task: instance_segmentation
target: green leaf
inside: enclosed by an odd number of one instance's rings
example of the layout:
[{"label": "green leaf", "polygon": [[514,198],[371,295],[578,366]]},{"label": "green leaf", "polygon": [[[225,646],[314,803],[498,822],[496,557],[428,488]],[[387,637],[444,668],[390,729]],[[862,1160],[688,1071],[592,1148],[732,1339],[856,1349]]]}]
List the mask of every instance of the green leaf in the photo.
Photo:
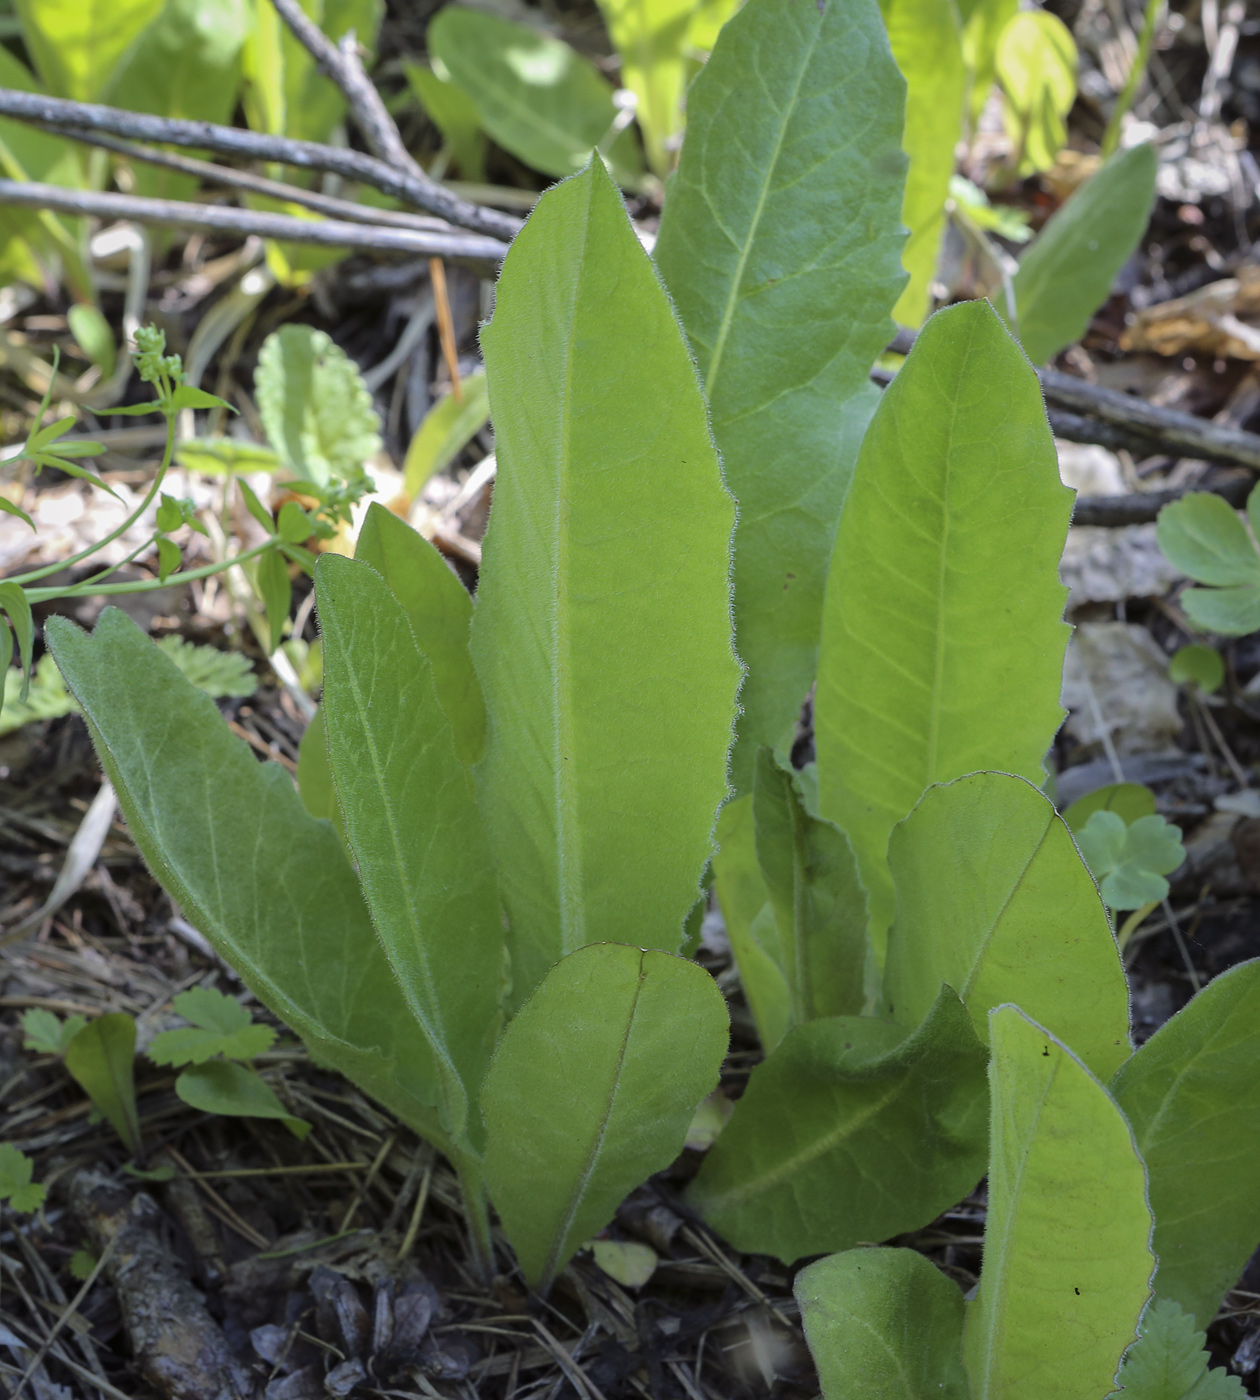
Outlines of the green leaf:
[{"label": "green leaf", "polygon": [[480,1098],[488,1134],[484,1170],[489,1191],[529,1283],[545,1288],[581,1244],[604,1227],[625,1195],[680,1154],[696,1106],[714,1088],[729,1041],[726,1003],[712,978],[695,964],[668,954],[609,944],[594,944],[578,950],[560,961],[506,1029],[492,1062]]},{"label": "green leaf", "polygon": [[[1229,635],[1240,635],[1260,628],[1260,550],[1236,511],[1215,493],[1193,492],[1161,509],[1157,524],[1157,539],[1162,552],[1175,567],[1197,582],[1217,586],[1211,591],[1189,588],[1179,599],[1192,620],[1203,629]],[[1254,489],[1248,502],[1248,513],[1254,519],[1259,512],[1251,504],[1260,499]]]},{"label": "green leaf", "polygon": [[166,0],[77,0],[17,0],[16,7],[21,23],[23,40],[47,91],[54,96],[89,102],[100,97],[126,54],[143,30],[161,13]]},{"label": "green leaf", "polygon": [[252,473],[277,471],[282,465],[279,456],[270,448],[264,445],[228,437],[186,438],[178,443],[175,454],[177,463],[187,471],[213,475],[248,472]]},{"label": "green leaf", "polygon": [[327,729],[329,759],[350,845],[377,933],[439,1076],[439,1116],[453,1138],[464,1134],[497,1030],[499,989],[504,934],[493,871],[470,778],[456,752],[452,730],[437,701],[432,669],[413,637],[406,614],[383,579],[366,563],[328,554],[316,570],[316,589],[324,647],[325,685],[322,711]]},{"label": "green leaf", "polygon": [[922,1025],[910,1033],[890,1022],[868,1017],[836,1017],[791,1028],[778,1048],[752,1072],[748,1087],[688,1193],[689,1202],[740,1251],[775,1254],[785,1262],[922,1227],[970,1192],[983,1174],[985,1161],[984,1051],[957,996],[946,987]]},{"label": "green leaf", "polygon": [[1196,1329],[1194,1320],[1175,1303],[1157,1298],[1150,1304],[1139,1326],[1139,1338],[1126,1355],[1116,1380],[1121,1389],[1111,1399],[1118,1400],[1122,1391],[1123,1400],[1243,1400],[1247,1393],[1240,1379],[1220,1369],[1210,1370],[1205,1333]]},{"label": "green leaf", "polygon": [[296,501],[287,501],[281,507],[277,520],[277,530],[282,540],[289,544],[296,545],[302,544],[309,540],[314,531],[313,521]]},{"label": "green leaf", "polygon": [[299,477],[322,485],[352,477],[381,449],[380,424],[369,391],[357,367],[326,333],[301,324],[287,324],[268,336],[260,349],[255,384],[258,409],[269,443]]},{"label": "green leaf", "polygon": [[159,580],[164,583],[171,573],[176,572],[179,568],[182,556],[179,546],[169,539],[164,537],[158,540],[157,544],[158,548]]},{"label": "green leaf", "polygon": [[259,558],[256,575],[256,587],[264,605],[269,637],[269,652],[274,652],[283,640],[284,628],[289,618],[292,596],[291,582],[286,560],[279,549],[273,548],[268,550]]},{"label": "green leaf", "polygon": [[978,1293],[967,1309],[963,1352],[974,1400],[1074,1400],[1108,1394],[1125,1348],[1133,1341],[1153,1270],[1145,1172],[1125,1118],[1105,1089],[1070,1050],[1012,1005],[991,1012],[991,1143],[984,1259]]},{"label": "green leaf", "polygon": [[490,716],[479,787],[510,925],[515,1000],[518,1005],[561,956],[595,940],[676,950],[710,853],[716,810],[726,794],[726,762],[740,669],[732,651],[728,584],[733,502],[724,488],[696,375],[670,304],[628,221],[618,192],[598,161],[544,195],[505,260],[493,321],[483,329],[499,468],[472,629],[472,652]]},{"label": "green leaf", "polygon": [[382,577],[407,616],[415,641],[431,667],[438,701],[452,729],[457,752],[464,763],[478,762],[484,750],[486,721],[485,704],[469,650],[469,634],[474,609],[469,594],[438,551],[406,523],[375,502],[368,507],[356,545],[356,558],[367,562]]},{"label": "green leaf", "polygon": [[1204,1327],[1212,1320],[1226,1291],[1235,1285],[1260,1238],[1260,1188],[1254,1166],[1260,1151],[1260,960],[1250,960],[1217,977],[1137,1051],[1112,1081],[1112,1090],[1130,1122],[1150,1175],[1150,1197],[1156,1220],[1154,1246],[1160,1265],[1155,1282],[1156,1295],[1178,1302]]},{"label": "green leaf", "polygon": [[187,409],[206,409],[219,407],[236,412],[234,406],[220,397],[188,384],[180,384],[173,391],[168,402],[168,407],[171,412]]},{"label": "green leaf", "polygon": [[1119,274],[1144,235],[1154,201],[1157,156],[1153,145],[1143,144],[1111,157],[1050,219],[1021,260],[1013,281],[1019,338],[1034,364],[1045,363],[1061,350],[1081,339],[1094,313],[1105,303]]},{"label": "green leaf", "polygon": [[964,22],[963,37],[963,52],[971,83],[968,106],[972,130],[976,128],[991,91],[996,75],[996,52],[1001,33],[1011,18],[1018,13],[1018,0],[975,0],[960,6]]},{"label": "green leaf", "polygon": [[275,532],[276,526],[273,516],[262,503],[252,488],[242,479],[238,478],[236,483],[246,507],[250,514],[264,529],[269,536]]},{"label": "green leaf", "polygon": [[[19,697],[22,702],[26,700],[30,684],[34,634],[34,627],[31,607],[25,591],[17,583],[0,583],[0,608],[7,616],[18,646],[19,657],[23,675],[23,682]],[[7,648],[2,653],[7,668],[10,653]],[[8,637],[0,637],[1,643]]]},{"label": "green leaf", "polygon": [[1116,811],[1100,810],[1090,815],[1086,823],[1075,835],[1082,856],[1098,882],[1103,901],[1113,909],[1128,910],[1167,898],[1169,886],[1164,876],[1177,869],[1186,858],[1179,829],[1158,815],[1143,816],[1129,825]]},{"label": "green leaf", "polygon": [[901,217],[910,234],[901,259],[910,277],[892,313],[901,325],[919,327],[929,310],[945,223],[945,205],[955,166],[955,149],[960,138],[967,77],[962,48],[962,32],[956,7],[936,0],[880,0],[893,54],[907,84],[903,146],[910,162]]},{"label": "green leaf", "polygon": [[275,1031],[264,1025],[255,1024],[249,1011],[234,998],[208,987],[195,987],[176,996],[173,1001],[174,1011],[191,1023],[190,1027],[163,1032],[154,1037],[146,1052],[148,1058],[158,1065],[178,1066],[201,1063],[218,1056],[233,1060],[251,1060],[272,1047],[276,1037]]},{"label": "green leaf", "polygon": [[888,855],[896,896],[896,919],[890,932],[884,994],[891,1014],[908,1027],[919,1024],[943,982],[958,990],[980,1037],[987,1036],[990,1009],[1004,1002],[1016,1002],[1070,1046],[1097,1075],[1110,1076],[1130,1054],[1128,988],[1116,941],[1090,874],[1053,805],[1029,783],[1004,773],[978,773],[929,790],[911,815],[893,830]]},{"label": "green leaf", "polygon": [[63,1054],[69,1043],[87,1023],[85,1016],[76,1013],[63,1021],[52,1012],[43,1008],[31,1008],[22,1013],[21,1021],[24,1047],[37,1053]]},{"label": "green leaf", "polygon": [[99,1017],[83,1026],[65,1048],[65,1068],[117,1132],[132,1155],[138,1155],[141,1143],[141,1132],[135,1095],[134,1066],[136,1030],[133,1018],[122,1012]]},{"label": "green leaf", "polygon": [[4,497],[0,495],[0,512],[22,519],[33,531],[37,528],[33,519],[18,506]]},{"label": "green leaf", "polygon": [[1071,508],[1071,493],[1062,484],[1037,378],[989,304],[973,301],[936,313],[888,389],[864,441],[839,528],[825,601],[815,713],[821,812],[849,835],[871,902],[873,940],[882,959],[883,932],[892,914],[892,891],[885,858],[891,828],[911,811],[926,788],[986,768],[1044,781],[1042,760],[1064,715],[1058,696],[1068,629],[1061,619],[1066,593],[1057,575]]},{"label": "green leaf", "polygon": [[683,128],[683,97],[689,75],[686,48],[696,0],[599,0],[599,7],[621,62],[621,82],[636,98],[635,114],[642,132],[650,166],[661,178],[668,174],[674,163],[675,153]]},{"label": "green leaf", "polygon": [[1225,665],[1220,653],[1216,648],[1203,645],[1191,644],[1180,647],[1169,662],[1169,677],[1177,684],[1191,685],[1204,695],[1212,694],[1219,690],[1225,679]]},{"label": "green leaf", "polygon": [[103,377],[107,380],[113,375],[117,360],[117,346],[112,327],[98,307],[90,303],[76,303],[67,310],[67,322],[77,344],[90,361],[99,368]]},{"label": "green leaf", "polygon": [[[404,1000],[373,932],[356,876],[331,825],[306,815],[289,774],[276,764],[257,762],[248,746],[230,733],[209,697],[196,690],[125,615],[110,607],[89,637],[64,619],[51,618],[45,630],[58,664],[83,707],[105,768],[116,788],[131,834],[151,867],[179,905],[258,998],[306,1041],[314,1054],[339,1070],[416,1130],[440,1145],[445,1141],[432,1111],[437,1085]],[[173,731],[180,735],[155,766],[153,753]],[[265,879],[242,878],[265,858]]]},{"label": "green leaf", "polygon": [[444,65],[432,66],[413,62],[403,59],[403,69],[409,85],[425,111],[448,145],[457,168],[465,180],[477,182],[485,180],[486,139],[481,129],[480,120],[475,103],[458,85],[451,81]]},{"label": "green leaf", "polygon": [[1120,783],[1100,787],[1073,802],[1061,815],[1074,836],[1084,827],[1092,813],[1099,810],[1114,811],[1128,824],[1142,817],[1153,815],[1156,810],[1155,795],[1148,786],[1134,783]]},{"label": "green leaf", "polygon": [[596,1240],[591,1243],[592,1256],[598,1268],[625,1288],[636,1289],[643,1287],[651,1278],[659,1261],[657,1253],[648,1245],[632,1241]]},{"label": "green leaf", "polygon": [[840,829],[807,813],[791,772],[781,768],[768,748],[757,753],[753,802],[756,850],[777,925],[777,959],[787,985],[794,1025],[823,1017],[859,1014],[865,1001],[864,978],[867,949],[867,903],[850,845]]},{"label": "green leaf", "polygon": [[342,832],[343,826],[328,758],[324,716],[321,705],[309,723],[300,742],[296,776],[302,804],[310,815],[331,821]]},{"label": "green leaf", "polygon": [[215,1060],[184,1070],[175,1080],[175,1092],[182,1101],[203,1112],[228,1116],[279,1119],[298,1139],[304,1139],[311,1130],[312,1124],[290,1114],[275,1094],[254,1070],[244,1065],[226,1060]]},{"label": "green leaf", "polygon": [[794,1286],[808,1343],[818,1369],[823,1400],[970,1400],[961,1354],[964,1307],[962,1290],[930,1261],[912,1249],[856,1249],[821,1260],[798,1273]]},{"label": "green leaf", "polygon": [[255,694],[258,682],[248,657],[240,651],[226,652],[210,645],[193,645],[174,633],[158,640],[157,647],[173,660],[184,676],[200,689],[215,698],[230,696],[245,699]]},{"label": "green leaf", "polygon": [[7,1201],[11,1209],[23,1213],[35,1211],[44,1203],[47,1189],[44,1185],[32,1183],[33,1164],[27,1156],[11,1143],[0,1143],[0,1202]]},{"label": "green leaf", "polygon": [[559,177],[571,176],[587,164],[595,147],[606,137],[617,115],[612,86],[591,62],[565,42],[532,27],[460,5],[446,5],[431,22],[426,36],[429,52],[444,65],[452,80],[473,100],[484,128],[501,147],[544,174]]},{"label": "green leaf", "polygon": [[429,477],[445,469],[489,420],[489,400],[485,373],[476,373],[462,379],[463,403],[457,401],[452,391],[445,394],[427,413],[409,444],[403,468],[405,493],[416,497]]},{"label": "green leaf", "polygon": [[1017,13],[1002,30],[996,53],[996,73],[1005,94],[1007,127],[1017,148],[1017,171],[1022,177],[1051,167],[1067,139],[1065,120],[1076,97],[1077,48],[1068,27],[1055,15],[1040,9]]},{"label": "green leaf", "polygon": [[949,192],[954,212],[964,224],[969,224],[988,232],[996,232],[1002,237],[1014,242],[1028,242],[1032,237],[1028,213],[1006,204],[992,205],[985,192],[961,175],[955,175],[950,179]]},{"label": "green leaf", "polygon": [[824,6],[750,0],[723,30],[712,56],[688,94],[688,132],[677,172],[671,181],[655,255],[697,359],[728,484],[739,503],[733,572],[737,651],[748,666],[731,774],[738,792],[750,791],[756,749],[789,739],[815,675],[823,590],[836,527],[857,448],[877,401],[868,377],[872,363],[891,337],[890,311],[901,289],[901,89],[874,0],[831,0]]}]

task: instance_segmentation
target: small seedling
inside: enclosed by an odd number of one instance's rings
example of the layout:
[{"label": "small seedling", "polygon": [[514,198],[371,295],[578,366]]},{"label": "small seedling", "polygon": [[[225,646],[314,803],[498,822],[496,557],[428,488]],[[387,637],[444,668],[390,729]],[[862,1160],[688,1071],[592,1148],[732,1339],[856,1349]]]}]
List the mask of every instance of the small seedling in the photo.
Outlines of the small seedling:
[{"label": "small seedling", "polygon": [[33,1182],[33,1162],[11,1143],[0,1143],[0,1203],[7,1202],[12,1210],[22,1213],[32,1212],[40,1208],[46,1198],[46,1186]]}]

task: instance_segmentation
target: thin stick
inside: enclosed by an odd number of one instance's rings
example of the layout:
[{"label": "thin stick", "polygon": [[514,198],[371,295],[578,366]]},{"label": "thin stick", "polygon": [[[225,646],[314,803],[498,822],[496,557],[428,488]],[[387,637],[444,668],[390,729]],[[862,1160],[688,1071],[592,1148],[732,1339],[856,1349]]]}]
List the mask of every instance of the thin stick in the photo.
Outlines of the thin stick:
[{"label": "thin stick", "polygon": [[462,405],[464,396],[458,365],[458,358],[444,265],[440,258],[434,257],[429,262],[431,284],[433,290],[440,343],[450,379],[455,402]]},{"label": "thin stick", "polygon": [[419,1232],[430,1190],[433,1173],[433,1165],[431,1161],[426,1167],[418,1190],[416,1202],[412,1212],[406,1233],[401,1243],[395,1259],[396,1264],[401,1264],[411,1253]]}]

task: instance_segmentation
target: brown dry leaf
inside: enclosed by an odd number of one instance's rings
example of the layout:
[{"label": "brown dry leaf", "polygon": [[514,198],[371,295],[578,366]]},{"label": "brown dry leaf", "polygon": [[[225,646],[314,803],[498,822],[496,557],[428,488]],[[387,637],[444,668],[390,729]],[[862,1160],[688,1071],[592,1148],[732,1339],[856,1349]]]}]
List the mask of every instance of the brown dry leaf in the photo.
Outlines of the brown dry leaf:
[{"label": "brown dry leaf", "polygon": [[1251,264],[1240,267],[1236,277],[1216,281],[1185,296],[1145,308],[1121,336],[1120,344],[1123,350],[1146,351],[1169,357],[1195,352],[1245,360],[1260,360],[1260,325],[1250,322],[1260,322],[1260,265]]}]

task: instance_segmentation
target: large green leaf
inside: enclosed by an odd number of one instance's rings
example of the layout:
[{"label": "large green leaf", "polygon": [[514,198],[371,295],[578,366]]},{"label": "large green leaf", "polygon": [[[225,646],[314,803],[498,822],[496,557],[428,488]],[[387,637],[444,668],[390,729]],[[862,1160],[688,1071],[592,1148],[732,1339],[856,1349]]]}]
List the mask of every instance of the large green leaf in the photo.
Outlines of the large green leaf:
[{"label": "large green leaf", "polygon": [[23,40],[46,89],[51,95],[89,102],[100,97],[135,40],[161,12],[166,0],[16,0],[16,8],[21,21]]},{"label": "large green leaf", "polygon": [[1006,774],[978,773],[929,790],[911,815],[894,829],[888,849],[896,900],[896,916],[889,937],[884,989],[889,1013],[908,1026],[918,1025],[943,981],[958,990],[981,1037],[987,1034],[990,1009],[1014,1001],[1060,1038],[1100,1077],[1107,1078],[1130,1056],[1128,988],[1117,944],[1094,882],[1054,806],[1029,783]]},{"label": "large green leaf", "polygon": [[676,145],[683,128],[683,98],[688,72],[686,49],[697,0],[599,0],[600,8],[621,61],[622,84],[636,97],[635,113],[643,134],[649,162],[658,175],[665,176],[673,165]]},{"label": "large green leaf", "polygon": [[874,1017],[835,1017],[795,1027],[751,1076],[748,1087],[690,1189],[689,1199],[707,1221],[742,1251],[773,1254],[787,1261],[919,1228],[967,1194],[983,1174],[985,1158],[984,1051],[956,994],[944,987],[935,1006],[915,1032]]},{"label": "large green leaf", "polygon": [[228,730],[210,697],[195,688],[124,614],[112,608],[103,612],[93,635],[85,634],[64,619],[51,618],[45,631],[55,659],[85,714],[133,836],[150,867],[189,917],[264,1004],[302,1036],[312,1050],[426,1136],[443,1142],[434,1112],[436,1078],[401,992],[376,939],[357,880],[332,826],[305,813],[289,775],[277,764],[263,764]]},{"label": "large green leaf", "polygon": [[439,1075],[442,1124],[454,1138],[464,1134],[492,1047],[497,1024],[504,934],[492,867],[470,776],[456,752],[453,731],[437,699],[433,669],[415,640],[405,611],[384,579],[366,563],[328,554],[316,569],[316,589],[324,648],[325,684],[322,712],[327,729],[329,759],[350,846],[377,933]]},{"label": "large green leaf", "polygon": [[815,675],[823,588],[837,522],[856,451],[874,406],[868,377],[871,364],[891,336],[890,310],[901,287],[901,90],[874,0],[831,0],[823,7],[780,0],[751,0],[724,28],[711,58],[687,95],[688,129],[678,171],[671,181],[655,254],[700,367],[728,482],[739,503],[734,574],[737,649],[750,671],[743,689],[732,778],[739,792],[750,790],[756,749],[789,737]]},{"label": "large green leaf", "polygon": [[695,964],[669,954],[596,943],[563,958],[508,1026],[489,1069],[481,1099],[488,1137],[484,1166],[486,1183],[529,1282],[545,1287],[578,1247],[607,1224],[625,1195],[681,1153],[695,1107],[715,1087],[729,1040],[725,1001],[712,978]]},{"label": "large green leaf", "polygon": [[945,227],[945,204],[955,163],[955,151],[961,132],[967,81],[958,11],[945,0],[880,0],[894,57],[907,85],[905,109],[904,149],[909,158],[902,217],[910,235],[901,259],[910,278],[892,313],[903,326],[919,327],[928,311]]},{"label": "large green leaf", "polygon": [[925,1257],[912,1249],[856,1249],[820,1260],[797,1275],[794,1286],[808,1343],[817,1367],[824,1400],[970,1400],[961,1354],[964,1307],[962,1290]]},{"label": "large green leaf", "polygon": [[1142,144],[1112,157],[1051,218],[1021,259],[1013,281],[1019,337],[1030,359],[1039,365],[1082,336],[1093,314],[1105,302],[1120,271],[1134,251],[1146,229],[1155,195],[1157,156],[1153,145]]},{"label": "large green leaf", "polygon": [[469,633],[473,611],[471,597],[437,550],[417,532],[378,503],[370,504],[356,543],[356,558],[367,562],[381,575],[405,612],[418,646],[430,664],[438,701],[452,729],[457,752],[464,763],[474,763],[481,757],[485,740],[485,705],[469,652]]},{"label": "large green leaf", "polygon": [[1255,1167],[1260,1155],[1260,960],[1250,960],[1215,979],[1135,1053],[1112,1081],[1112,1090],[1129,1119],[1150,1175],[1150,1197],[1156,1220],[1154,1243],[1160,1266],[1154,1283],[1157,1295],[1180,1303],[1204,1328],[1212,1320],[1225,1292],[1235,1284],[1260,1239],[1260,1184]]},{"label": "large green leaf", "polygon": [[1218,1369],[1208,1370],[1210,1362],[1204,1332],[1196,1330],[1194,1319],[1170,1300],[1156,1299],[1149,1306],[1141,1321],[1138,1340],[1126,1355],[1117,1379],[1121,1387],[1109,1400],[1166,1400],[1244,1400],[1247,1393],[1239,1377]]},{"label": "large green leaf", "polygon": [[1043,780],[1042,761],[1063,716],[1058,696],[1068,629],[1061,619],[1066,593],[1057,576],[1071,508],[1071,494],[1062,484],[1037,378],[989,304],[972,301],[934,315],[889,389],[865,438],[839,529],[825,603],[815,713],[821,812],[847,832],[870,897],[876,951],[892,914],[892,890],[885,859],[889,834],[929,786],[988,768]]},{"label": "large green leaf", "polygon": [[788,989],[794,1024],[824,1017],[859,1014],[865,1001],[864,980],[867,949],[867,903],[851,848],[843,833],[830,823],[808,815],[792,773],[781,768],[768,748],[758,751],[753,800],[756,851],[773,909],[777,935],[777,959]]},{"label": "large green leaf", "polygon": [[1146,1200],[1146,1175],[1126,1120],[1109,1094],[1070,1050],[1012,1005],[991,1012],[991,1142],[984,1258],[979,1290],[967,1311],[963,1348],[973,1400],[1075,1400],[1108,1394],[1125,1349],[1135,1338],[1154,1262],[1150,1249],[1151,1214]]},{"label": "large green leaf", "polygon": [[487,748],[478,776],[510,925],[515,1000],[527,996],[560,957],[592,941],[613,941],[676,950],[710,853],[716,811],[726,792],[726,761],[740,671],[731,644],[728,579],[733,504],[723,485],[695,372],[667,298],[632,229],[615,186],[597,160],[582,174],[545,194],[505,260],[494,319],[483,331],[499,468],[472,629],[472,651],[489,712]]}]

